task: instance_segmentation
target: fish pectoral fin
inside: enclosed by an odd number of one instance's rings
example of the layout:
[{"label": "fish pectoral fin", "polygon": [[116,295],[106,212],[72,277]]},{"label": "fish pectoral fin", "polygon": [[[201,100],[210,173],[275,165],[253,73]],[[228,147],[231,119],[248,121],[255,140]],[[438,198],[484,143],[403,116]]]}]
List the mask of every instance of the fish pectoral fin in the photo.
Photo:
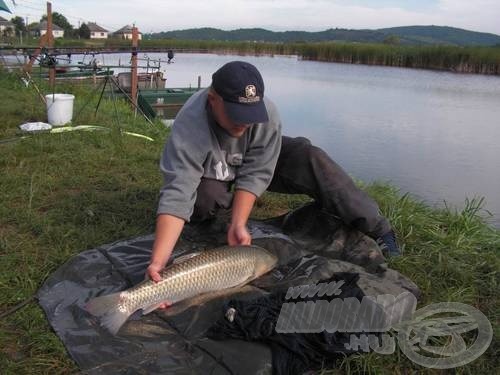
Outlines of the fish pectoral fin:
[{"label": "fish pectoral fin", "polygon": [[255,273],[251,275],[244,281],[243,285],[244,284],[245,284],[249,283],[259,277],[260,276],[256,273]]},{"label": "fish pectoral fin", "polygon": [[230,288],[204,293],[191,298],[187,299],[175,304],[171,307],[161,311],[166,316],[173,316],[183,312],[189,308],[202,305],[212,300],[232,295],[236,293],[244,293],[253,291],[257,290],[255,288],[249,285],[245,285],[245,283]]},{"label": "fish pectoral fin", "polygon": [[165,303],[170,304],[169,302],[159,302],[161,303],[154,304],[147,307],[142,310],[142,314],[145,315],[146,315],[157,309],[163,304]]},{"label": "fish pectoral fin", "polygon": [[181,263],[185,261],[201,254],[201,252],[196,252],[194,253],[186,254],[178,257],[173,260],[172,264],[176,264]]}]

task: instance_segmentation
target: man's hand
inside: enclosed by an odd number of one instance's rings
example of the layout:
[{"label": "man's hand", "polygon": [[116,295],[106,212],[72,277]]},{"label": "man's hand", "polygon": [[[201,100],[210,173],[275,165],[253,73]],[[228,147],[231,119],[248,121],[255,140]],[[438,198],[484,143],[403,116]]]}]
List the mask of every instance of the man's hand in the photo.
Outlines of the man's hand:
[{"label": "man's hand", "polygon": [[245,225],[236,226],[238,225],[231,225],[228,230],[227,237],[228,244],[231,246],[238,245],[250,245],[252,239],[250,234],[247,229]]},{"label": "man's hand", "polygon": [[[163,267],[159,265],[153,263],[148,266],[148,267],[146,271],[146,279],[150,279],[157,283],[162,280],[160,273],[160,272]],[[172,304],[168,301],[164,301],[158,308],[163,309],[167,308]]]},{"label": "man's hand", "polygon": [[[184,220],[180,218],[167,214],[160,214],[157,218],[156,232],[155,241],[153,247],[150,264],[146,271],[146,279],[149,279],[156,283],[160,282],[162,279],[160,272],[165,266],[169,259],[173,249],[179,237],[184,225]],[[160,308],[168,307],[171,303],[167,302],[167,301],[160,305]]]},{"label": "man's hand", "polygon": [[256,199],[254,194],[244,190],[236,190],[233,201],[232,210],[232,219],[227,235],[228,244],[231,246],[238,245],[250,245],[252,239],[246,225],[247,221]]},{"label": "man's hand", "polygon": [[160,272],[163,268],[162,266],[154,263],[151,263],[148,267],[146,271],[146,278],[147,278],[157,283],[162,280],[162,278],[160,274]]}]

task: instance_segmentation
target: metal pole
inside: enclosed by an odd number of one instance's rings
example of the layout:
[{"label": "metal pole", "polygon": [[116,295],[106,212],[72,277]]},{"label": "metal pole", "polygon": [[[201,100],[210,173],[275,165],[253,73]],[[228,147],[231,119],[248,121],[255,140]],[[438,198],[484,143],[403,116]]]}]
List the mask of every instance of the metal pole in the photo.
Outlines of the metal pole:
[{"label": "metal pole", "polygon": [[[54,45],[54,39],[52,29],[53,31],[52,24],[52,4],[49,2],[47,2],[47,41],[49,49],[50,51]],[[50,64],[49,69],[49,82],[50,86],[54,87],[55,85],[55,66],[52,64]]]},{"label": "metal pole", "polygon": [[138,39],[138,28],[134,26],[132,29],[132,55],[131,66],[132,64],[131,71],[131,92],[132,102],[135,108],[137,108],[137,94],[138,82],[137,71]]},{"label": "metal pole", "polygon": [[97,115],[98,110],[104,94],[108,80],[110,79],[109,76],[110,75],[107,75],[104,80],[104,81],[101,93],[95,110],[94,117],[98,116]]},{"label": "metal pole", "polygon": [[131,102],[135,109],[135,110],[140,112],[148,122],[152,125],[154,125],[153,123],[142,110],[142,109],[133,103],[132,99],[128,94],[128,93],[124,91],[122,87],[120,85],[115,78],[116,77],[111,76],[110,79],[110,80],[119,91]]}]

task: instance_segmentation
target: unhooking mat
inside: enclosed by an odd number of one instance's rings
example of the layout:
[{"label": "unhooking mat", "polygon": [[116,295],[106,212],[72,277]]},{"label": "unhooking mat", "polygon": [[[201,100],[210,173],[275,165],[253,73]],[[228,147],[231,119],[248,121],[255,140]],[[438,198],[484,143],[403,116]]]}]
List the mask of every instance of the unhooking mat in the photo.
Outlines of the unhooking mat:
[{"label": "unhooking mat", "polygon": [[[137,373],[160,374],[264,374],[273,372],[270,348],[263,343],[238,340],[213,340],[207,337],[207,332],[224,314],[223,305],[230,300],[249,300],[258,298],[274,290],[315,283],[342,272],[360,275],[357,284],[365,295],[372,296],[387,294],[398,296],[408,291],[418,298],[419,291],[416,285],[403,275],[386,267],[383,257],[374,241],[360,233],[344,226],[336,219],[310,204],[284,216],[264,221],[249,221],[249,228],[255,245],[261,246],[275,253],[280,258],[277,268],[231,295],[225,295],[187,307],[183,311],[159,310],[144,316],[139,313],[134,314],[115,337],[99,326],[98,320],[84,310],[85,303],[92,297],[126,289],[143,280],[154,240],[152,235],[119,242],[83,252],[71,259],[51,275],[39,291],[37,297],[51,325],[78,366],[87,374],[124,374]],[[208,223],[186,225],[174,251],[173,258],[186,254],[225,245],[226,236],[224,219]]]}]

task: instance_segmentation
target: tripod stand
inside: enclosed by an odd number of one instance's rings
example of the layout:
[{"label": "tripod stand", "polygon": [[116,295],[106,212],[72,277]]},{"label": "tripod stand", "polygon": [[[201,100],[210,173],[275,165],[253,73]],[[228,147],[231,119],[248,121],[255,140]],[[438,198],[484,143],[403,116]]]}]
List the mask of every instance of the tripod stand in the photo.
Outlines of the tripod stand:
[{"label": "tripod stand", "polygon": [[108,74],[105,77],[102,84],[96,87],[92,92],[89,99],[80,109],[76,114],[75,119],[77,118],[90,102],[90,98],[92,98],[97,91],[101,88],[101,90],[98,102],[96,106],[94,116],[96,116],[104,95],[108,82],[111,86],[111,93],[114,105],[115,113],[117,121],[119,122],[118,113],[116,106],[115,88],[124,95],[128,102],[132,104],[136,112],[140,112],[141,114],[146,120],[150,125],[154,125],[150,118],[144,112],[132,99],[128,93],[122,88],[116,80],[114,76]]}]

